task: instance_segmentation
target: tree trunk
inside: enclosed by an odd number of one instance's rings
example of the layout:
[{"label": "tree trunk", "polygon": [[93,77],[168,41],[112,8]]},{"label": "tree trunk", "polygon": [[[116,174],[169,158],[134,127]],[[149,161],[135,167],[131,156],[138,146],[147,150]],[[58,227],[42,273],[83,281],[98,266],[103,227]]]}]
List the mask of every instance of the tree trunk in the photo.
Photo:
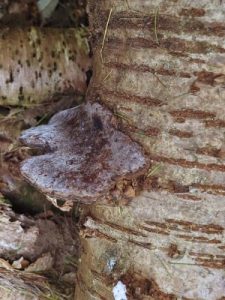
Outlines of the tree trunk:
[{"label": "tree trunk", "polygon": [[94,204],[83,208],[84,227],[81,236],[83,250],[77,277],[76,300],[98,299],[205,299],[209,300],[225,299],[225,237],[224,233],[225,223],[224,213],[225,201],[225,147],[224,143],[225,127],[224,85],[225,81],[225,52],[224,39],[225,25],[224,21],[225,4],[218,0],[181,1],[167,0],[144,1],[134,0],[127,1],[117,0],[89,0],[89,10],[94,58],[94,72],[87,96],[89,101],[99,101],[111,109],[121,122],[121,129],[144,148],[151,161],[151,168],[144,176],[137,179],[121,180],[115,188],[115,193],[123,191],[123,196],[114,204],[108,205]]}]

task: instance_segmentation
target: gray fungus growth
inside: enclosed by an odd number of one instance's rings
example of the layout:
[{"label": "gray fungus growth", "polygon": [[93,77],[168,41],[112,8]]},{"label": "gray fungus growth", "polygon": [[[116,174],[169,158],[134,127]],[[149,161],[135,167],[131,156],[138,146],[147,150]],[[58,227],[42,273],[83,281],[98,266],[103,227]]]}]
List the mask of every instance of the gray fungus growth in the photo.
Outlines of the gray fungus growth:
[{"label": "gray fungus growth", "polygon": [[141,147],[130,139],[127,135],[117,129],[117,123],[115,118],[110,111],[98,103],[87,103],[74,108],[63,111],[57,114],[50,120],[49,124],[29,129],[23,132],[21,140],[24,144],[32,148],[41,150],[42,155],[32,157],[24,161],[21,166],[21,171],[24,177],[33,185],[47,195],[59,199],[79,201],[82,203],[92,203],[93,201],[102,200],[108,196],[110,191],[114,186],[117,180],[128,177],[129,178],[138,174],[145,169],[147,164],[146,159]]}]

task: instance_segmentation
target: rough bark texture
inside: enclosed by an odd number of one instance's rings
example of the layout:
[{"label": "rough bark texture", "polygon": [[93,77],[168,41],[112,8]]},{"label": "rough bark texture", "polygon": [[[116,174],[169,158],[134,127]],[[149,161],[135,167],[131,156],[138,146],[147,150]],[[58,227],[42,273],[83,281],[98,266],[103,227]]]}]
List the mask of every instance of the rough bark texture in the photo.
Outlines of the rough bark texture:
[{"label": "rough bark texture", "polygon": [[[4,299],[11,300],[15,299],[19,300],[26,299],[46,299],[52,295],[57,293],[54,288],[50,286],[47,277],[51,278],[51,284],[54,280],[58,285],[58,293],[62,286],[66,285],[65,274],[74,274],[75,270],[76,258],[79,251],[77,230],[75,228],[74,223],[71,217],[65,217],[55,216],[49,211],[40,215],[35,218],[17,214],[13,212],[10,206],[4,202],[0,194],[0,224],[1,228],[0,233],[0,299]],[[34,274],[39,273],[49,275],[45,277]],[[67,282],[67,290],[69,287]],[[61,299],[60,297],[55,299]]]},{"label": "rough bark texture", "polygon": [[65,256],[71,255],[77,252],[76,233],[72,234],[71,225],[73,228],[73,223],[62,219],[55,220],[59,223],[61,220],[61,224],[54,223],[54,220],[49,219],[44,216],[37,221],[33,218],[15,214],[10,207],[1,206],[1,213],[0,220],[1,224],[0,241],[0,257],[4,259],[8,259],[12,261],[18,259],[22,256],[32,262],[33,262],[43,254],[49,252],[51,253],[54,260],[55,267],[62,270]]},{"label": "rough bark texture", "polygon": [[[33,300],[48,299],[46,297],[52,297],[51,291],[47,286],[47,280],[41,276],[33,274],[24,274],[18,273],[8,270],[4,268],[0,268],[0,295],[1,299],[14,300]],[[49,295],[47,296],[45,297],[45,295]]]},{"label": "rough bark texture", "polygon": [[[122,129],[143,146],[151,159],[152,165],[150,172],[146,174],[143,186],[144,190],[127,205],[113,206],[93,205],[85,209],[86,217],[82,234],[83,252],[77,278],[76,300],[99,299],[122,299],[113,295],[113,288],[120,280],[125,286],[128,299],[205,299],[210,300],[225,299],[225,236],[224,232],[225,224],[224,212],[225,200],[225,148],[224,144],[225,126],[224,90],[225,74],[225,48],[224,41],[225,25],[224,21],[225,5],[223,1],[209,0],[189,1],[159,0],[151,1],[89,0],[89,6],[94,56],[94,73],[88,94],[88,100],[101,102],[113,110],[120,119]],[[122,182],[118,188],[122,189],[127,182]],[[137,183],[130,181],[133,189]]]}]

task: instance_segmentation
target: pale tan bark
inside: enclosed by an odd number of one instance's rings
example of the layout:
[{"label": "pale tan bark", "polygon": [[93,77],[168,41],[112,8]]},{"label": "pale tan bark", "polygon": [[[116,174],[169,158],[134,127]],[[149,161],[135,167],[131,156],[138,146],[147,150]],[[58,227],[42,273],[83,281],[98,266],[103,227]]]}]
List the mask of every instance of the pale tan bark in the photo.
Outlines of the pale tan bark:
[{"label": "pale tan bark", "polygon": [[[225,223],[224,213],[225,201],[225,164],[224,145],[225,123],[224,93],[225,69],[224,23],[225,5],[222,1],[201,0],[197,1],[174,1],[170,0],[142,1],[137,0],[123,1],[104,0],[100,1],[89,0],[89,8],[94,54],[94,75],[89,89],[88,98],[92,101],[100,101],[113,110],[121,120],[123,130],[142,145],[151,160],[151,170],[143,179],[143,186],[139,182],[130,180],[117,185],[117,189],[126,190],[118,205],[105,205],[97,204],[84,208],[84,228],[82,232],[82,241],[83,251],[79,268],[75,299],[83,300],[96,299],[114,299],[113,288],[120,280],[126,287],[128,299],[205,299],[210,300],[225,299],[225,237],[224,233]],[[136,191],[136,197],[126,205],[122,204],[131,194],[125,194],[129,185]]]}]

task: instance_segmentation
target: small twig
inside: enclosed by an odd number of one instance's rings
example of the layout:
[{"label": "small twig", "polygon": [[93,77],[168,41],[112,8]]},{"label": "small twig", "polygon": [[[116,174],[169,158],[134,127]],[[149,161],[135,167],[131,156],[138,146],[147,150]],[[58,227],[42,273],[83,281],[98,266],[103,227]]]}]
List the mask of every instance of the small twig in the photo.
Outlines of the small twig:
[{"label": "small twig", "polygon": [[149,177],[156,173],[156,172],[160,170],[161,166],[160,164],[153,167],[153,168],[149,170],[149,172],[146,177]]},{"label": "small twig", "polygon": [[128,10],[131,10],[128,0],[125,0]]},{"label": "small twig", "polygon": [[188,95],[188,94],[192,94],[190,92],[187,92],[183,93],[179,95],[174,96],[173,98],[177,98]]},{"label": "small twig", "polygon": [[113,114],[128,122],[130,122],[130,120],[126,115],[121,113],[116,112]]},{"label": "small twig", "polygon": [[105,77],[102,82],[106,81],[111,74],[113,70],[111,70]]},{"label": "small twig", "polygon": [[133,132],[136,134],[142,136],[146,136],[146,133],[143,131],[139,131],[137,132]]},{"label": "small twig", "polygon": [[157,7],[155,11],[154,22],[154,29],[156,42],[158,45],[159,43],[157,32],[157,20],[159,11],[159,7]]},{"label": "small twig", "polygon": [[44,114],[36,124],[36,126],[39,126],[49,115],[49,113],[45,113],[47,114]]},{"label": "small twig", "polygon": [[107,37],[108,28],[110,20],[112,14],[113,8],[111,8],[109,12],[108,18],[107,21],[104,32],[102,44],[100,51],[100,55],[102,63],[104,63],[103,56],[103,52],[105,43],[106,35]]},{"label": "small twig", "polygon": [[152,73],[161,84],[166,88],[168,87],[162,82],[162,80],[155,74],[157,73]]},{"label": "small twig", "polygon": [[168,274],[171,279],[172,277],[171,271],[167,265],[163,260],[163,259],[159,257],[160,256],[155,253],[152,254],[159,260],[159,261]]},{"label": "small twig", "polygon": [[185,265],[190,266],[188,265],[193,266],[203,266],[201,264],[189,263],[175,262],[169,262],[170,264],[179,265]]}]

